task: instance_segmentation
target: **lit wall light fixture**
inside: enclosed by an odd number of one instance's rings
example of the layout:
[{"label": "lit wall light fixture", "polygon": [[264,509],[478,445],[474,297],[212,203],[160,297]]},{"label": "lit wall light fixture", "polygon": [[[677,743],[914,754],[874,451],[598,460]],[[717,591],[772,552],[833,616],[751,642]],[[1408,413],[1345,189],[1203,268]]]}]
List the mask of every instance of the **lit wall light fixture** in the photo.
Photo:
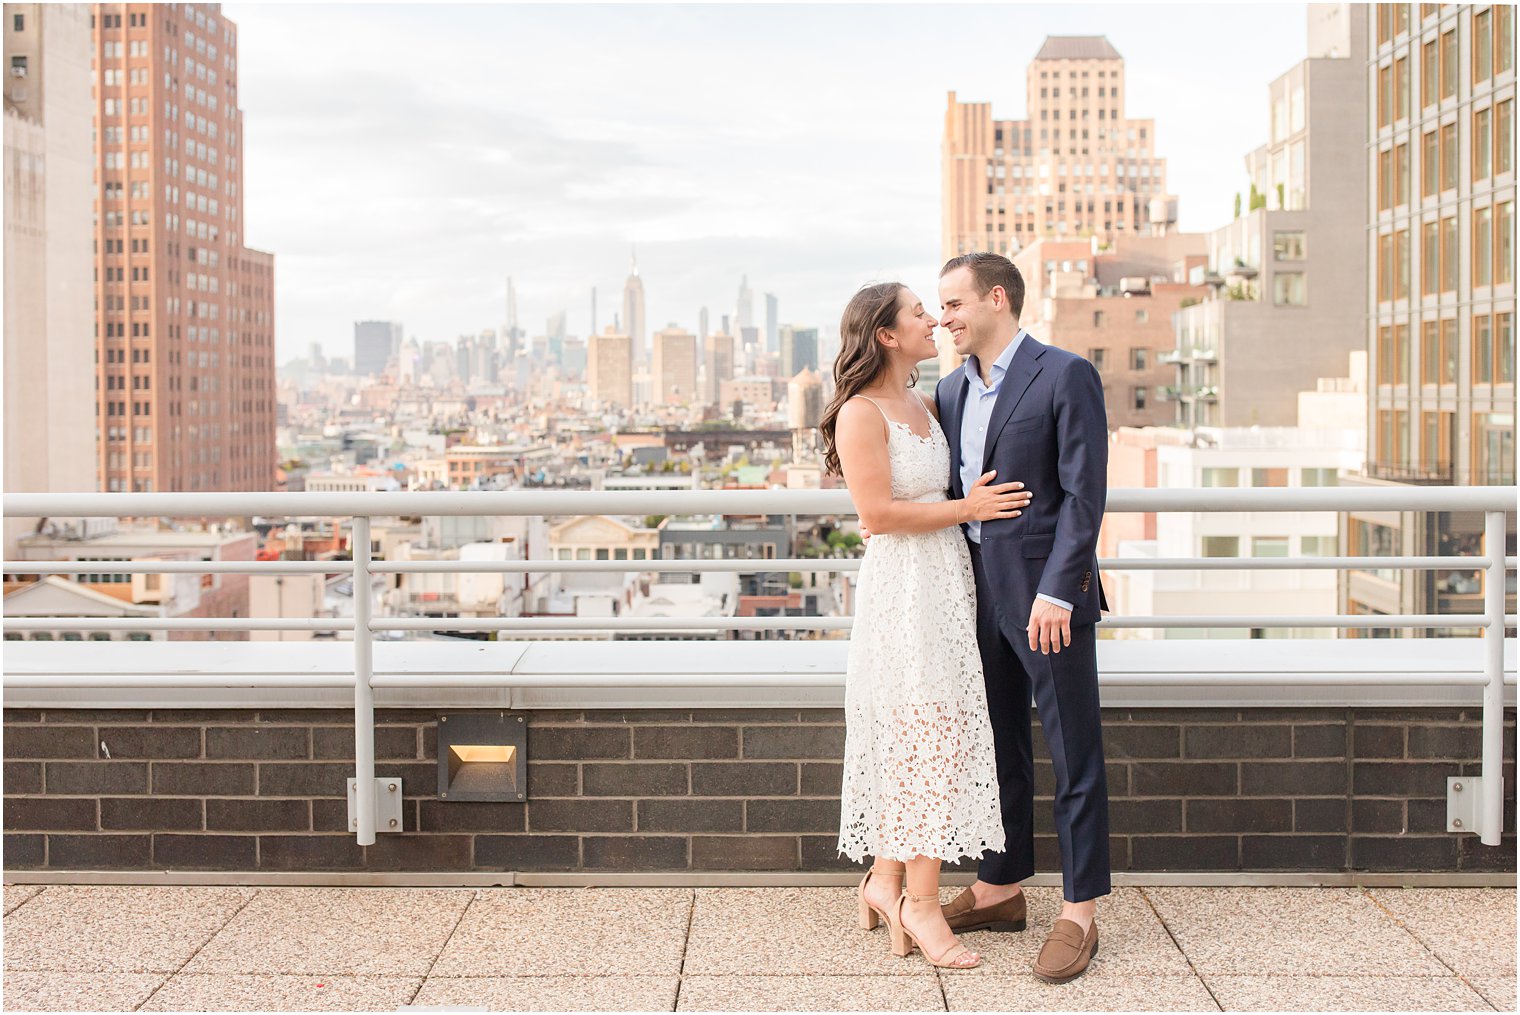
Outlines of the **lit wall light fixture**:
[{"label": "lit wall light fixture", "polygon": [[521,801],[526,799],[526,723],[524,715],[501,712],[496,714],[482,713],[460,713],[440,715],[437,729],[439,799],[459,801]]}]

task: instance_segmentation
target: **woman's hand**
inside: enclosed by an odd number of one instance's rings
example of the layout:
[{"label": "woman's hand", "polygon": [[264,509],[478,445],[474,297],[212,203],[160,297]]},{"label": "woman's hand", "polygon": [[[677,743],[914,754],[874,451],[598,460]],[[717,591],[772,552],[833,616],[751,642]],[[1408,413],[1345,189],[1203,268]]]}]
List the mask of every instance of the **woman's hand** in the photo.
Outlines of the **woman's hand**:
[{"label": "woman's hand", "polygon": [[1028,505],[1033,496],[1023,490],[1023,484],[1018,482],[990,485],[997,471],[991,470],[979,477],[962,501],[962,521],[974,520],[984,522],[997,519],[1019,517],[1022,508]]}]

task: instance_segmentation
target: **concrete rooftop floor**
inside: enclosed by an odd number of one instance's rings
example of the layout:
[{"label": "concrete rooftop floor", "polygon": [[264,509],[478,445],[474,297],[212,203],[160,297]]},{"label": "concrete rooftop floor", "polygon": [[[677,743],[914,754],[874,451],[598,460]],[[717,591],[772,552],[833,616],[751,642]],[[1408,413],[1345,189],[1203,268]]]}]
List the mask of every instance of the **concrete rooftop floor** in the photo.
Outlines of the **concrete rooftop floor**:
[{"label": "concrete rooftop floor", "polygon": [[854,891],[847,888],[295,888],[5,885],[4,891],[4,1010],[395,1010],[404,1006],[505,1010],[999,1010],[1251,1010],[1514,1011],[1516,1006],[1516,892],[1509,888],[1236,888],[1122,887],[1099,903],[1100,951],[1086,976],[1065,986],[1046,985],[1028,968],[1060,906],[1057,888],[1030,888],[1030,929],[1022,934],[967,934],[985,961],[976,971],[936,972],[919,957],[893,958],[884,930],[866,934],[855,927]]}]

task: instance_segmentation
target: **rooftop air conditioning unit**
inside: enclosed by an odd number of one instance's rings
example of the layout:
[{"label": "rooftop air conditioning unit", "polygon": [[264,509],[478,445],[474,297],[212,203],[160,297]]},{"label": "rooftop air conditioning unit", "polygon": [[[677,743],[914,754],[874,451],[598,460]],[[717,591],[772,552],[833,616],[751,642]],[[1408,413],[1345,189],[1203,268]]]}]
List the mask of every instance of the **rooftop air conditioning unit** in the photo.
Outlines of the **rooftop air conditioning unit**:
[{"label": "rooftop air conditioning unit", "polygon": [[1148,278],[1141,276],[1122,277],[1119,282],[1119,290],[1123,295],[1150,294],[1150,282]]}]

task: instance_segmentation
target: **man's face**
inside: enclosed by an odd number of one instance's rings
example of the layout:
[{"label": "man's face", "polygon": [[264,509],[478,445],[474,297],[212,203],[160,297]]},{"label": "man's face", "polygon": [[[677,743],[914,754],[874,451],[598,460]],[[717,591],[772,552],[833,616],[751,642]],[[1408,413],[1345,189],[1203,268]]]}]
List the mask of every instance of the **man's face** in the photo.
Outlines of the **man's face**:
[{"label": "man's face", "polygon": [[975,355],[995,333],[995,297],[1002,292],[997,286],[984,296],[977,292],[974,278],[969,268],[962,267],[946,274],[939,281],[939,295],[942,308],[941,325],[950,331],[955,351],[962,356]]}]

